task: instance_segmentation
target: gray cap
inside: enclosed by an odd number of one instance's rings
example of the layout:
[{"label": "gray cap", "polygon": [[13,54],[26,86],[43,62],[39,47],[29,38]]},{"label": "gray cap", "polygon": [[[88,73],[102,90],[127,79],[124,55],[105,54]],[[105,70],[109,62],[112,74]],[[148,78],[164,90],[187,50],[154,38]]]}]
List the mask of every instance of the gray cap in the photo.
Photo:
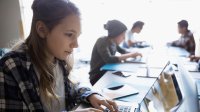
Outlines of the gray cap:
[{"label": "gray cap", "polygon": [[108,29],[108,37],[112,37],[110,38],[115,37],[116,37],[122,33],[127,30],[127,27],[121,22],[117,20],[111,20],[107,22],[108,23],[104,25],[104,27],[107,31]]}]

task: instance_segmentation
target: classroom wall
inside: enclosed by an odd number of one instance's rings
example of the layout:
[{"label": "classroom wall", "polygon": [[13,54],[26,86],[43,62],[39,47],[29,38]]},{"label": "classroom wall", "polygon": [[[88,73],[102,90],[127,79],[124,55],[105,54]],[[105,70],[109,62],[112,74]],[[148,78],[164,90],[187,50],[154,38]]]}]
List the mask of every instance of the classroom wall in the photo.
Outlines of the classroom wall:
[{"label": "classroom wall", "polygon": [[[125,0],[121,1],[115,0],[72,0],[80,9],[82,13],[82,33],[80,36],[79,41],[80,51],[87,55],[91,55],[92,48],[97,39],[102,36],[107,35],[107,31],[103,29],[103,24],[105,24],[108,20],[113,19],[117,19],[121,21],[126,24],[129,29],[131,28],[133,23],[138,20],[141,20],[145,22],[142,32],[139,35],[135,34],[135,37],[140,37],[137,39],[146,40],[154,46],[154,49],[159,49],[163,44],[163,46],[168,42],[178,39],[180,36],[177,31],[177,22],[183,19],[188,20],[189,24],[189,28],[192,32],[196,33],[200,33],[200,16],[198,16],[198,12],[200,9],[199,4],[199,0]],[[200,35],[195,36],[196,39],[200,38]],[[90,43],[87,43],[89,39]],[[88,5],[88,3],[91,4],[93,5]]]},{"label": "classroom wall", "polygon": [[0,48],[7,47],[11,46],[8,44],[10,44],[19,39],[20,35],[20,24],[21,19],[20,10],[19,0],[0,0]]}]

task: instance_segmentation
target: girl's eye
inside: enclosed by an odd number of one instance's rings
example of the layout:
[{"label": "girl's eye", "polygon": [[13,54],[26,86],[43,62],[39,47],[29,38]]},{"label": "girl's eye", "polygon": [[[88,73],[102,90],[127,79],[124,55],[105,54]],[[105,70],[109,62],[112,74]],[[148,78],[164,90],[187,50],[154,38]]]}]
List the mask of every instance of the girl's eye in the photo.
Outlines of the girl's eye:
[{"label": "girl's eye", "polygon": [[73,36],[73,33],[65,33],[66,36],[71,37]]}]

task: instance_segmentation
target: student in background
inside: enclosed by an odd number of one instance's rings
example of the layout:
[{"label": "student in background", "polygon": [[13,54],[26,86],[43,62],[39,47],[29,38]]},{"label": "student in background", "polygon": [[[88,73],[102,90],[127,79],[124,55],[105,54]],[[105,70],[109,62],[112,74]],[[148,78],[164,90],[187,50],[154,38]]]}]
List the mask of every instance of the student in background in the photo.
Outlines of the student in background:
[{"label": "student in background", "polygon": [[[104,27],[108,32],[108,36],[102,37],[97,40],[93,48],[91,60],[90,67],[90,73],[89,71],[90,77],[90,81],[93,86],[101,77],[102,77],[105,72],[106,71],[100,71],[100,68],[107,63],[116,63],[131,57],[136,58],[134,57],[141,56],[141,54],[139,53],[129,53],[123,49],[119,47],[119,44],[124,41],[125,37],[125,33],[127,29],[127,28],[124,24],[117,20],[110,20],[104,26]],[[117,52],[121,53],[121,56],[115,56],[115,53]]]},{"label": "student in background", "polygon": [[186,50],[191,54],[189,55],[194,55],[195,51],[195,41],[193,35],[193,34],[188,28],[188,23],[186,20],[182,20],[178,22],[178,31],[181,35],[181,37],[177,40],[167,44],[172,46],[184,48]]},{"label": "student in background", "polygon": [[144,22],[140,21],[136,21],[133,25],[131,30],[127,32],[127,39],[125,41],[123,46],[126,48],[132,47],[136,46],[137,43],[140,43],[144,41],[137,41],[134,36],[134,33],[138,33],[139,34],[143,28],[144,24]]},{"label": "student in background", "polygon": [[78,103],[83,101],[91,104],[94,108],[89,108],[76,111],[82,112],[91,111],[95,112],[99,112],[103,111],[102,105],[106,106],[112,111],[118,109],[113,101],[104,99],[102,96],[92,91],[88,88],[84,87],[80,87],[76,84],[72,83],[68,77],[72,68],[71,60],[70,56],[74,48],[78,47],[77,39],[81,32],[80,14],[78,8],[74,4],[67,0],[34,0],[32,5],[33,13],[32,25],[30,34],[26,40],[15,48],[14,50],[6,54],[1,58],[0,63],[0,112],[20,112],[24,111],[29,112],[54,112],[69,111],[73,109],[76,105]]}]

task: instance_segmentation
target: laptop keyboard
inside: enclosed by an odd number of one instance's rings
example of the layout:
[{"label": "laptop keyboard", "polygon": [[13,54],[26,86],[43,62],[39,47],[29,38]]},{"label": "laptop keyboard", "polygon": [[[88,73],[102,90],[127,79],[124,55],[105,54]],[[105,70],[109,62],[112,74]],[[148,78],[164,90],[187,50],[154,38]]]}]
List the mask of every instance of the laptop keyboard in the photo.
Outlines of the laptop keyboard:
[{"label": "laptop keyboard", "polygon": [[[131,106],[118,106],[118,112],[130,112],[131,110]],[[103,111],[105,112],[110,112],[110,110],[108,108]]]}]

